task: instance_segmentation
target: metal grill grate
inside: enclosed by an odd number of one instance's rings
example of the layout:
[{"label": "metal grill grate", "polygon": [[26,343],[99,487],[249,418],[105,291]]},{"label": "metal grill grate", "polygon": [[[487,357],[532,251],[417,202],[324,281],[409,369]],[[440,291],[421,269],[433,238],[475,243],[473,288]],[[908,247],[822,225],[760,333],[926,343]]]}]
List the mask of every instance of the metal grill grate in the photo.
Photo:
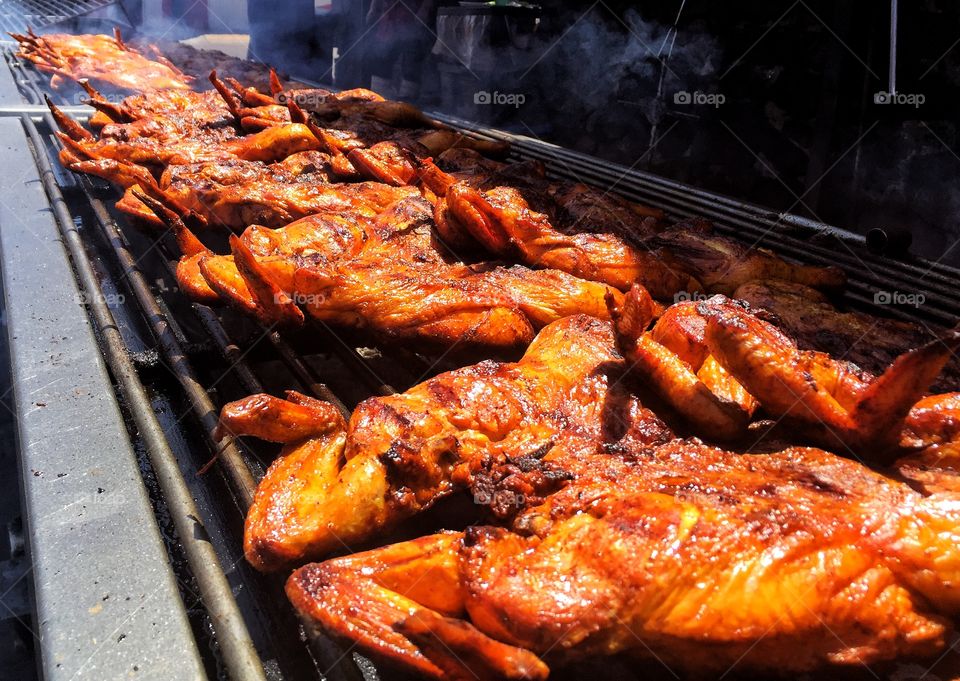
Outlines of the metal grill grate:
[{"label": "metal grill grate", "polygon": [[118,0],[0,0],[0,30],[7,32],[22,32],[29,28],[40,29],[64,22],[116,4]]}]

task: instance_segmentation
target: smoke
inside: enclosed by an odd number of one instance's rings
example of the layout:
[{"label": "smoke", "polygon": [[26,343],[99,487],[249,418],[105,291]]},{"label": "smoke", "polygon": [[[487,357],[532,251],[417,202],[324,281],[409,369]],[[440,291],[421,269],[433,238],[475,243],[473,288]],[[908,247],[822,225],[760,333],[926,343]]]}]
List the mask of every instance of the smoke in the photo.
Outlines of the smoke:
[{"label": "smoke", "polygon": [[673,122],[672,108],[680,108],[680,115],[698,117],[705,114],[686,105],[674,106],[676,96],[711,93],[723,52],[717,40],[696,25],[675,28],[629,9],[619,17],[603,6],[597,5],[586,13],[562,16],[554,32],[544,31],[531,50],[539,59],[512,82],[502,76],[501,86],[514,88],[526,96],[526,104],[513,112],[504,112],[497,123],[528,134],[533,133],[609,159],[631,164],[648,151],[651,139]]}]

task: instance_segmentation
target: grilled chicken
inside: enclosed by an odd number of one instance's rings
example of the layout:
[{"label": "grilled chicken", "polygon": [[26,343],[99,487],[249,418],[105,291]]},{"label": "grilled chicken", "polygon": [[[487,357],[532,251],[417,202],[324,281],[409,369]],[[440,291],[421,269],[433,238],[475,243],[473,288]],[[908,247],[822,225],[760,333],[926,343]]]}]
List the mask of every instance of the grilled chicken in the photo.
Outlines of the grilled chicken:
[{"label": "grilled chicken", "polygon": [[[466,350],[478,347],[509,349],[527,345],[535,330],[566,315],[584,313],[607,318],[605,297],[620,295],[606,286],[557,271],[501,266],[489,263],[465,264],[452,258],[437,241],[428,204],[421,198],[409,198],[396,202],[373,218],[361,209],[314,215],[276,230],[252,226],[234,243],[232,256],[215,256],[201,249],[188,252],[178,268],[178,278],[183,289],[199,300],[228,302],[268,324],[280,322],[300,323],[303,316],[290,304],[277,305],[278,296],[301,305],[312,318],[338,325],[365,328],[386,339],[413,339],[425,347]],[[342,191],[365,186],[361,184],[340,186]]]},{"label": "grilled chicken", "polygon": [[[767,310],[775,316],[777,324],[804,350],[817,350],[849,361],[875,374],[881,373],[905,348],[917,347],[934,339],[941,330],[912,323],[883,318],[859,312],[846,312],[838,309],[821,293],[806,286],[781,280],[764,280],[750,282],[739,286],[733,295],[750,303],[754,308]],[[940,392],[960,389],[960,361],[952,357],[932,387],[933,391]]]},{"label": "grilled chicken", "polygon": [[26,35],[11,34],[19,43],[19,56],[30,61],[39,69],[52,75],[51,84],[57,90],[67,82],[87,80],[99,87],[122,92],[145,92],[163,89],[188,90],[192,79],[161,57],[150,59],[125,44],[117,28],[114,36],[54,34],[39,36],[30,31]]},{"label": "grilled chicken", "polygon": [[[450,232],[465,231],[491,252],[500,256],[513,257],[530,266],[558,269],[579,277],[605,283],[625,291],[634,282],[643,284],[658,298],[670,297],[678,290],[699,290],[699,285],[665,253],[631,245],[613,232],[596,225],[585,225],[580,232],[562,231],[559,225],[564,218],[575,223],[579,218],[600,215],[618,222],[627,213],[635,224],[646,224],[640,212],[617,206],[621,211],[598,211],[597,206],[603,204],[604,196],[592,192],[592,201],[585,200],[582,192],[550,191],[550,187],[539,182],[524,190],[500,184],[501,174],[458,181],[424,161],[424,174],[433,191],[443,198],[439,220]],[[558,200],[564,196],[572,208],[568,214]],[[531,206],[531,198],[538,204]]]},{"label": "grilled chicken", "polygon": [[[309,628],[323,631],[375,657],[432,679],[544,679],[553,663],[620,653],[661,661],[672,670],[700,677],[725,675],[730,669],[778,674],[871,663],[900,656],[931,656],[944,648],[952,619],[960,612],[960,518],[955,495],[924,496],[907,485],[819,449],[791,448],[763,455],[739,454],[680,439],[661,445],[625,445],[608,453],[577,439],[561,442],[523,470],[505,456],[499,460],[513,489],[541,485],[546,472],[563,487],[528,504],[522,496],[511,527],[472,526],[464,532],[438,534],[301,568],[289,578],[286,592]],[[505,450],[521,462],[526,449]]]},{"label": "grilled chicken", "polygon": [[576,183],[552,183],[535,173],[517,173],[508,166],[480,166],[472,177],[462,171],[458,158],[452,164],[460,176],[447,175],[427,161],[422,162],[421,175],[434,193],[444,198],[437,219],[446,233],[466,232],[493,253],[516,257],[529,265],[552,267],[627,290],[633,282],[643,285],[658,299],[693,294],[702,288],[714,292],[732,292],[738,285],[753,279],[776,276],[825,288],[839,288],[845,280],[839,269],[793,265],[765,251],[752,250],[737,242],[711,233],[708,227],[691,222],[663,229],[663,213]]},{"label": "grilled chicken", "polygon": [[[518,363],[485,362],[436,376],[402,394],[366,400],[354,412],[344,433],[331,427],[321,438],[304,439],[298,431],[273,433],[272,423],[289,408],[275,397],[276,409],[267,414],[260,405],[271,398],[260,396],[226,406],[221,417],[224,429],[237,434],[249,434],[289,442],[260,485],[245,525],[245,552],[248,560],[261,570],[272,570],[317,558],[342,546],[365,541],[425,508],[458,487],[452,476],[494,442],[511,443],[522,453],[536,452],[569,427],[601,444],[621,441],[631,421],[640,421],[640,405],[617,380],[623,369],[609,324],[584,316],[570,316],[542,330]],[[665,427],[650,427],[644,439],[660,441],[668,435]]]},{"label": "grilled chicken", "polygon": [[656,311],[653,302],[645,290],[635,287],[627,296],[622,309],[612,305],[619,344],[631,364],[631,371],[643,377],[677,413],[681,414],[698,435],[714,441],[732,441],[743,437],[758,405],[756,399],[726,371],[711,353],[707,338],[708,313],[728,306],[735,315],[738,305],[719,296],[709,299],[709,311],[704,303],[685,301],[669,306],[649,330]]},{"label": "grilled chicken", "polygon": [[[272,69],[264,64],[234,57],[216,50],[195,48],[185,43],[174,40],[133,37],[129,43],[145,54],[158,55],[173,64],[180,70],[199,81],[205,79],[211,71],[216,71],[223,76],[225,80],[238,80],[262,92],[270,92],[271,74]],[[296,82],[288,82],[287,87],[306,88],[304,84]]]},{"label": "grilled chicken", "polygon": [[126,140],[103,138],[99,140],[76,139],[63,132],[58,132],[58,136],[71,156],[60,156],[69,163],[76,160],[108,158],[140,164],[165,167],[170,164],[181,164],[229,158],[239,158],[244,160],[269,162],[281,160],[295,153],[313,150],[323,150],[322,146],[307,126],[297,123],[293,123],[268,128],[256,134],[233,138],[214,143],[206,137],[181,139],[176,145],[157,137],[136,137]]},{"label": "grilled chicken", "polygon": [[694,275],[708,292],[730,295],[741,285],[754,280],[776,278],[794,282],[818,289],[839,290],[845,283],[845,275],[839,268],[807,266],[789,263],[769,251],[753,247],[713,233],[710,224],[701,220],[681,223],[650,238],[646,242],[650,248],[661,248],[669,252],[674,259]]},{"label": "grilled chicken", "polygon": [[880,375],[876,377],[826,353],[803,351],[779,328],[750,311],[745,304],[717,296],[698,303],[683,302],[668,309],[650,332],[646,330],[652,318],[649,294],[637,286],[628,294],[623,310],[614,310],[619,341],[635,371],[644,376],[676,410],[685,415],[701,437],[722,440],[741,438],[758,405],[768,415],[795,428],[798,438],[875,461],[887,462],[898,453],[902,431],[911,408],[919,401],[960,343],[960,333],[954,332],[901,355]]}]

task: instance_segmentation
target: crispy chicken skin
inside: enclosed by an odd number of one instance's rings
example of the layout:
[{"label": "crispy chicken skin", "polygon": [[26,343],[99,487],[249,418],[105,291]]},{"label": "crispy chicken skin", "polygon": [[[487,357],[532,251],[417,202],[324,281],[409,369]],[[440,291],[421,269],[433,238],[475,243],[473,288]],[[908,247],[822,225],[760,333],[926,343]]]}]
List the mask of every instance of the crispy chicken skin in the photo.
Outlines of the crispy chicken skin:
[{"label": "crispy chicken skin", "polygon": [[[394,203],[372,218],[363,211],[316,214],[275,230],[253,225],[234,243],[232,256],[219,256],[206,252],[191,252],[182,259],[178,271],[179,284],[197,300],[226,302],[266,323],[299,323],[303,318],[288,305],[276,305],[279,296],[299,304],[311,317],[341,326],[364,328],[384,339],[411,339],[428,348],[488,348],[511,349],[526,346],[536,330],[564,316],[583,313],[607,317],[606,296],[621,297],[607,286],[552,270],[533,270],[518,266],[506,267],[491,263],[465,264],[456,260],[437,242],[427,201],[410,197]],[[410,189],[378,185],[396,193]],[[372,182],[347,185],[357,189]]]},{"label": "crispy chicken skin", "polygon": [[[261,570],[272,570],[320,557],[331,551],[375,537],[387,528],[425,508],[460,485],[454,470],[467,464],[491,443],[509,443],[525,454],[541,450],[568,427],[597,442],[617,443],[639,417],[638,403],[617,379],[623,368],[609,324],[583,315],[569,317],[545,327],[516,364],[487,361],[437,376],[399,395],[369,399],[358,406],[344,431],[327,430],[322,437],[303,439],[299,431],[292,432],[289,443],[259,486],[246,523],[245,550],[248,560]],[[223,427],[233,433],[276,436],[277,429],[255,423],[262,419],[273,421],[283,412],[283,401],[273,398],[272,408],[265,411],[261,395],[224,408]],[[649,440],[663,439],[668,430],[657,426],[643,435]],[[293,423],[301,410],[294,408]]]},{"label": "crispy chicken skin", "polygon": [[534,210],[523,193],[514,187],[500,186],[484,191],[474,187],[468,182],[457,182],[446,191],[445,200],[449,218],[466,230],[488,250],[500,256],[515,257],[527,265],[561,270],[582,278],[599,281],[624,291],[635,281],[649,289],[658,298],[669,297],[681,290],[699,290],[699,286],[682,267],[670,261],[668,254],[630,244],[614,234],[584,232],[567,234],[559,232],[548,214]]},{"label": "crispy chicken skin", "polygon": [[901,655],[929,655],[941,650],[960,606],[958,532],[960,513],[955,496],[927,496],[850,460],[817,449],[791,448],[765,455],[747,455],[708,447],[695,441],[677,440],[658,446],[624,447],[611,454],[577,442],[557,444],[540,462],[568,472],[569,480],[561,490],[521,510],[512,527],[471,527],[464,533],[441,534],[300,568],[288,580],[287,593],[306,623],[378,657],[432,678],[546,678],[549,664],[622,652],[663,661],[672,669],[698,675],[719,675],[731,668],[769,673],[798,672],[833,665],[867,664]]}]

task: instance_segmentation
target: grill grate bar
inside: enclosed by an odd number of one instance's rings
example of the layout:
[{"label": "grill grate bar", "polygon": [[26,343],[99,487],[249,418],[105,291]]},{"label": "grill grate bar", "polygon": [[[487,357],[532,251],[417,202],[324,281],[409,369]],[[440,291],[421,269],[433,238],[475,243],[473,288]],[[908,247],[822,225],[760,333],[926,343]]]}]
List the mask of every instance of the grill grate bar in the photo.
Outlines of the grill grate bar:
[{"label": "grill grate bar", "polygon": [[271,332],[268,337],[271,343],[277,351],[282,360],[299,380],[313,395],[334,405],[347,420],[352,412],[337,395],[326,385],[318,380],[305,362],[301,360],[293,350],[282,338],[278,332]]},{"label": "grill grate bar", "polygon": [[37,29],[46,27],[89,14],[95,11],[117,4],[117,0],[0,0],[0,27],[6,32],[24,32],[28,27]]},{"label": "grill grate bar", "polygon": [[[230,490],[243,510],[250,506],[255,483],[262,475],[262,469],[241,454],[239,440],[228,435],[218,443],[213,433],[218,421],[218,413],[203,386],[193,373],[187,357],[173,332],[173,320],[163,313],[144,276],[137,266],[116,221],[101,199],[97,197],[97,183],[83,177],[76,183],[92,209],[95,220],[138,304],[141,314],[153,331],[167,364],[179,382],[206,437],[208,446],[218,457],[219,464],[225,468]],[[190,305],[196,314],[203,330],[225,358],[231,370],[249,392],[262,392],[265,387],[243,357],[245,351],[231,338],[214,312],[206,306],[194,303]],[[332,403],[348,418],[350,411],[341,399],[317,378],[307,363],[300,359],[286,340],[277,332],[264,333],[282,361],[309,393]],[[353,657],[331,648],[333,644],[321,636],[310,634],[308,644],[328,667],[325,676],[336,681],[378,681],[375,673],[358,672]],[[393,394],[394,389],[378,380],[359,354],[328,330],[322,330],[323,335],[333,337],[342,350],[343,359],[359,363],[370,377],[368,381],[379,386],[383,394]],[[164,268],[171,274],[173,265],[170,259],[171,249],[166,238],[157,245]],[[284,602],[282,580],[274,584],[274,603]],[[278,618],[292,618],[290,611],[281,612],[272,604],[264,607]],[[41,118],[51,130],[55,129],[49,114],[45,113]],[[231,669],[230,676],[244,681],[249,677],[235,675]],[[195,398],[191,393],[194,385],[201,394]]]}]

